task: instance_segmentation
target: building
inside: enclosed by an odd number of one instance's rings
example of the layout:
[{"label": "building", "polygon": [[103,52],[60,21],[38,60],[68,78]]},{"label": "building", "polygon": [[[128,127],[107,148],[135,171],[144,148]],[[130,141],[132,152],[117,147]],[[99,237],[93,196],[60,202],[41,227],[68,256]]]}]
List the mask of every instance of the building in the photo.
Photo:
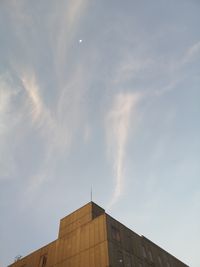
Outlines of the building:
[{"label": "building", "polygon": [[145,237],[137,234],[107,214],[106,214],[104,209],[92,202],[91,202],[60,220],[58,239],[22,258],[9,266],[10,267],[185,267],[188,266],[161,248]]}]

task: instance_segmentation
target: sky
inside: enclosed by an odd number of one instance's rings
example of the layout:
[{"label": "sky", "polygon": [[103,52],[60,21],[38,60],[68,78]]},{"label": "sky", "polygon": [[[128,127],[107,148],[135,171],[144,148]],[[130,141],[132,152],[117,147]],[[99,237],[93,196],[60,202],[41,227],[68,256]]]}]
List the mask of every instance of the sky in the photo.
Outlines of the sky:
[{"label": "sky", "polygon": [[0,266],[6,266],[12,263],[16,255],[25,255],[56,239],[61,218],[90,201],[90,192],[92,187],[93,201],[105,208],[106,212],[136,232],[145,236],[192,267],[200,267],[199,251],[200,243],[200,146],[200,87],[200,4],[199,0],[122,0],[42,0],[0,0],[0,215]]}]

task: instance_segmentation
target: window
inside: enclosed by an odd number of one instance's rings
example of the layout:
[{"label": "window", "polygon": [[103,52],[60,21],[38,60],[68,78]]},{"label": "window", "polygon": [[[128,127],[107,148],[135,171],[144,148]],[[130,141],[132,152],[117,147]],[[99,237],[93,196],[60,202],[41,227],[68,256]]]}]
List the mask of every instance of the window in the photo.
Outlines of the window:
[{"label": "window", "polygon": [[115,228],[117,227],[112,226],[111,229],[112,234],[112,238],[120,242],[121,240],[120,236],[120,232],[119,229]]},{"label": "window", "polygon": [[131,256],[127,254],[125,257],[125,266],[127,267],[131,267],[132,266],[131,261]]},{"label": "window", "polygon": [[117,256],[117,264],[118,262],[117,266],[122,267],[124,267],[123,253],[120,251],[118,251]]},{"label": "window", "polygon": [[39,265],[39,267],[43,267],[46,266],[47,260],[47,254],[44,254],[46,255],[42,255],[40,258]]},{"label": "window", "polygon": [[162,260],[160,256],[158,256],[158,260],[159,264],[160,267],[162,266]]},{"label": "window", "polygon": [[151,250],[148,251],[150,261],[153,262],[153,258]]},{"label": "window", "polygon": [[147,255],[146,250],[144,246],[142,246],[142,254],[144,258],[147,258]]},{"label": "window", "polygon": [[128,235],[127,238],[127,244],[126,249],[130,252],[131,251],[132,253],[133,249],[132,240],[131,236]]}]

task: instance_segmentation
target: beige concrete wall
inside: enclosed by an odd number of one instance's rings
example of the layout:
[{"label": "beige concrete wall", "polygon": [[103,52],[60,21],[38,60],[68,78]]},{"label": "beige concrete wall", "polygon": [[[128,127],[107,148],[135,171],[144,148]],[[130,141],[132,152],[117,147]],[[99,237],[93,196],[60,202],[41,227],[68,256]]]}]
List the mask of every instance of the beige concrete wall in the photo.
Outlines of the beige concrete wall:
[{"label": "beige concrete wall", "polygon": [[10,265],[10,267],[40,267],[40,262],[42,257],[45,255],[47,256],[47,261],[45,267],[53,267],[55,263],[55,261],[56,245],[57,241],[53,241],[47,245],[37,250],[30,254],[18,261]]},{"label": "beige concrete wall", "polygon": [[[88,203],[88,204],[62,219],[60,222],[59,235],[58,239],[44,247],[32,253],[11,265],[10,267],[108,267],[108,250],[106,226],[106,219],[104,210],[94,203]],[[44,256],[46,258],[44,262],[43,261]]]},{"label": "beige concrete wall", "polygon": [[61,238],[57,241],[56,254],[56,266],[65,266],[82,267],[91,267],[95,266],[100,267],[104,267],[108,266],[108,253],[106,235],[106,230],[105,215],[103,214],[77,228],[73,232],[67,233]]},{"label": "beige concrete wall", "polygon": [[77,210],[69,215],[60,220],[59,235],[58,237],[60,238],[67,234],[71,232],[82,225],[87,223],[88,222],[89,222],[94,218],[100,215],[105,213],[104,209],[103,209],[94,203],[92,201],[81,208]]}]

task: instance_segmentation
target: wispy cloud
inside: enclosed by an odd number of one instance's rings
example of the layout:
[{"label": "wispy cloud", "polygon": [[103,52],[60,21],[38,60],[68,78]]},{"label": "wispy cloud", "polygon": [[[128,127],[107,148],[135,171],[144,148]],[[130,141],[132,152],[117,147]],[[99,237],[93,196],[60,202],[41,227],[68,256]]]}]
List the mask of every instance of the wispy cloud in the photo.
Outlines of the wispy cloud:
[{"label": "wispy cloud", "polygon": [[64,66],[66,63],[68,58],[68,54],[70,50],[70,46],[76,34],[77,28],[80,23],[80,21],[83,16],[84,15],[89,2],[88,0],[81,0],[73,1],[75,0],[71,0],[66,3],[68,4],[61,8],[63,9],[59,12],[63,15],[60,16],[60,30],[58,34],[57,48],[55,54],[55,58],[57,74],[60,83],[62,84],[63,76]]},{"label": "wispy cloud", "polygon": [[32,122],[38,126],[38,128],[40,128],[44,134],[45,135],[52,134],[52,131],[55,130],[56,126],[55,118],[53,117],[50,109],[48,109],[44,103],[43,99],[41,95],[41,88],[33,71],[29,72],[25,72],[21,75],[20,79],[22,83],[24,89],[27,95],[27,99],[26,104],[28,106],[30,113]]},{"label": "wispy cloud", "polygon": [[44,116],[45,110],[42,100],[39,93],[39,87],[36,81],[35,75],[33,73],[28,75],[26,74],[21,78],[23,85],[24,88],[27,93],[29,100],[29,101],[31,108],[31,112],[33,121],[35,122],[39,120]]},{"label": "wispy cloud", "polygon": [[[28,190],[29,192],[33,192],[39,188],[40,188],[42,183],[48,180],[52,177],[56,163],[56,160],[60,159],[63,155],[67,156],[76,135],[77,128],[85,127],[83,122],[87,91],[87,82],[86,75],[83,68],[80,66],[76,68],[71,77],[65,83],[63,88],[58,90],[58,97],[54,104],[54,108],[50,108],[45,104],[44,97],[45,94],[43,89],[38,81],[34,71],[26,72],[28,71],[23,72],[20,78],[26,97],[25,105],[27,110],[29,110],[29,115],[31,124],[36,130],[38,135],[40,135],[43,139],[43,143],[45,146],[45,155],[42,161],[41,168],[34,174],[32,176]],[[89,128],[85,128],[85,133],[83,130],[83,139],[86,143],[90,135]],[[44,95],[41,95],[43,91]]]},{"label": "wispy cloud", "polygon": [[[8,142],[7,142],[9,138],[12,133],[14,128],[17,123],[21,118],[20,113],[15,108],[12,103],[14,99],[16,99],[19,93],[19,88],[15,87],[14,89],[12,86],[12,82],[9,75],[7,74],[2,74],[0,77],[0,152],[1,150],[0,157],[0,179],[9,177],[13,173],[14,167],[13,152],[12,154],[10,150],[14,149],[10,147],[10,143]],[[14,112],[15,116],[12,116]]]},{"label": "wispy cloud", "polygon": [[191,74],[190,69],[191,71],[191,65],[195,65],[198,61],[197,59],[200,55],[200,41],[198,41],[186,49],[182,56],[174,59],[168,62],[164,67],[162,71],[162,74],[164,71],[167,77],[167,74],[169,78],[165,81],[165,83],[162,87],[153,89],[153,94],[159,96],[172,91],[175,89],[180,88],[179,85],[183,80],[187,78],[191,79],[192,77],[191,75],[196,75],[195,73]]},{"label": "wispy cloud", "polygon": [[6,117],[9,107],[9,105],[11,94],[5,87],[4,80],[3,82],[1,78],[0,80],[0,135],[2,135],[6,130]]},{"label": "wispy cloud", "polygon": [[121,195],[123,191],[124,183],[125,166],[124,166],[126,146],[128,138],[129,133],[129,129],[130,123],[134,123],[134,112],[136,112],[136,107],[141,96],[137,93],[119,93],[114,99],[113,105],[111,110],[108,114],[106,121],[108,149],[108,154],[112,157],[113,161],[113,167],[115,179],[115,183],[114,190],[111,200],[108,206],[109,209],[115,204]]},{"label": "wispy cloud", "polygon": [[[53,166],[55,166],[55,157],[57,160],[63,156],[63,154],[68,155],[72,143],[74,139],[74,134],[82,122],[84,105],[83,100],[85,92],[84,83],[85,76],[81,64],[71,69],[71,73],[66,73],[66,66],[68,62],[68,56],[71,50],[71,45],[76,35],[78,27],[82,18],[85,13],[89,1],[81,0],[75,1],[71,0],[69,1],[64,1],[61,5],[57,5],[55,10],[55,6],[50,3],[48,12],[55,11],[54,16],[48,18],[48,22],[52,27],[50,32],[47,31],[45,37],[51,38],[53,33],[55,38],[50,45],[52,50],[53,62],[53,68],[54,80],[56,88],[55,94],[54,105],[50,107],[46,104],[45,99],[47,92],[40,82],[42,78],[38,76],[36,69],[36,65],[41,62],[38,56],[40,52],[37,47],[32,51],[31,49],[29,60],[32,55],[33,61],[26,62],[26,66],[20,61],[19,63],[11,62],[12,67],[18,75],[18,78],[21,82],[21,90],[23,93],[23,104],[26,111],[26,119],[28,118],[31,125],[44,146],[44,156],[42,160],[40,168],[29,178],[30,182],[30,187],[37,189],[50,175],[50,168],[53,174]],[[20,44],[26,50],[27,45],[21,41],[26,40],[26,30],[22,23],[25,19],[29,20],[29,15],[31,14],[29,23],[33,23],[33,26],[39,31],[31,12],[24,1],[18,6],[17,1],[13,1],[13,5],[9,5],[12,11],[16,8],[17,16],[13,11],[11,15],[12,19],[15,23],[14,25],[18,25],[23,36],[16,35]],[[35,42],[36,38],[35,31],[30,34],[31,41]],[[85,133],[85,139],[89,137],[89,133]],[[33,58],[37,58],[36,62]]]},{"label": "wispy cloud", "polygon": [[37,189],[44,181],[46,181],[48,175],[50,176],[48,171],[53,165],[53,160],[52,155],[66,148],[64,138],[67,134],[67,130],[60,122],[57,118],[56,114],[56,110],[54,110],[54,113],[46,106],[41,95],[41,87],[37,80],[36,76],[33,71],[29,72],[24,72],[21,76],[21,81],[27,97],[25,102],[26,108],[29,110],[31,125],[37,129],[38,133],[43,139],[45,146],[45,156],[43,160],[42,168],[31,177],[30,181],[30,185],[28,191]]},{"label": "wispy cloud", "polygon": [[83,138],[85,144],[87,144],[89,141],[91,137],[91,127],[87,124],[84,129]]},{"label": "wispy cloud", "polygon": [[141,58],[136,55],[132,55],[128,53],[127,54],[122,61],[117,68],[114,81],[112,81],[116,84],[119,84],[126,83],[136,78],[147,70],[148,69],[152,68],[154,61],[148,56],[144,57],[146,58]]},{"label": "wispy cloud", "polygon": [[199,41],[195,43],[189,47],[185,54],[184,59],[183,57],[182,63],[183,65],[188,63],[193,60],[196,59],[196,56],[200,55],[200,41]]}]

